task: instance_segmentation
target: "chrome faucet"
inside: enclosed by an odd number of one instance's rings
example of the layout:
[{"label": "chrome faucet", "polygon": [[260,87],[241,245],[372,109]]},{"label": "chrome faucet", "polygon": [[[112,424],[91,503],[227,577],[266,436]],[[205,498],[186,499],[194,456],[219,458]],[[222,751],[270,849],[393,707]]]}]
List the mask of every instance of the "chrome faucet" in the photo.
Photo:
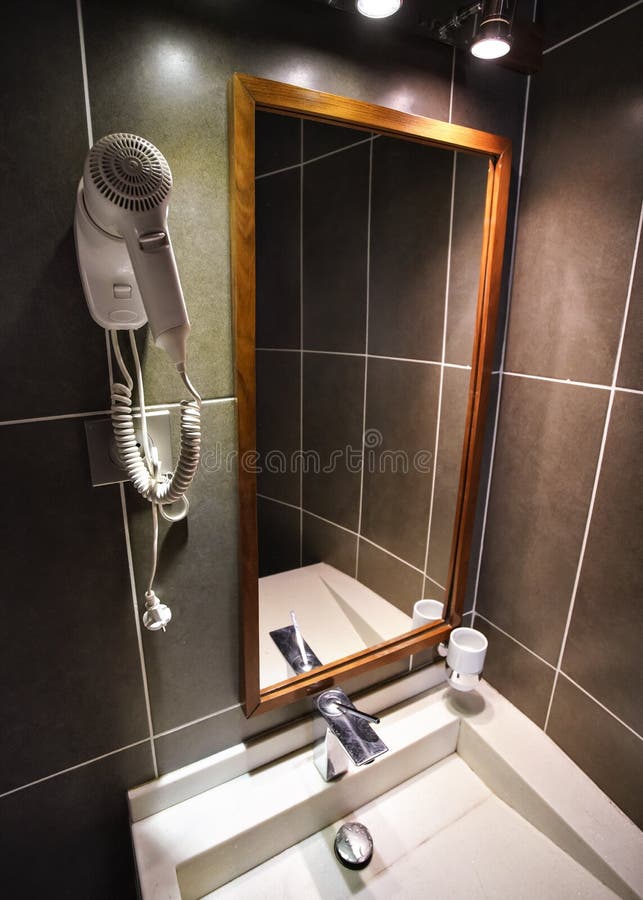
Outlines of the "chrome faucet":
[{"label": "chrome faucet", "polygon": [[313,700],[315,712],[315,741],[313,754],[316,767],[324,780],[329,781],[345,773],[348,769],[349,757],[357,767],[369,763],[389,749],[371,727],[370,723],[379,724],[379,718],[356,709],[342,688],[331,688],[320,693]]}]

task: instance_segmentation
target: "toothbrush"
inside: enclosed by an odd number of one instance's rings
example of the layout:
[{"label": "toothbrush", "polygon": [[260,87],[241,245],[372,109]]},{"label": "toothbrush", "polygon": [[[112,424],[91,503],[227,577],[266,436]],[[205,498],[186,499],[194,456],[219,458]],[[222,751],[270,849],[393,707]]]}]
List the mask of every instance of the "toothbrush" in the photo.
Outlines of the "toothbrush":
[{"label": "toothbrush", "polygon": [[309,663],[304,641],[296,619],[295,612],[291,609],[290,614],[298,647],[302,658],[302,671],[309,671],[312,667]]}]

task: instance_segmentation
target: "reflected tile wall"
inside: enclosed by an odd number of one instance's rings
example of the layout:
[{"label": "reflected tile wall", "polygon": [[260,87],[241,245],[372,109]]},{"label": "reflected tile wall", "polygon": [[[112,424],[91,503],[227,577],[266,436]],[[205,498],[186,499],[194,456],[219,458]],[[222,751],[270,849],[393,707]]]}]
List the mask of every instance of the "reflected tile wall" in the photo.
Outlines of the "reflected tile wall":
[{"label": "reflected tile wall", "polygon": [[449,233],[453,156],[451,152],[382,136],[374,142],[373,153],[369,331],[369,352],[375,355],[430,360],[441,360]]},{"label": "reflected tile wall", "polygon": [[[299,502],[299,472],[290,467],[284,475],[263,470],[258,476],[258,493],[311,511],[318,525],[310,517],[304,557],[315,562],[335,554],[335,541],[327,545],[323,537],[344,529],[352,542],[358,534],[424,573],[429,519],[432,523],[428,575],[434,593],[446,581],[461,460],[476,307],[488,163],[482,158],[460,154],[457,172],[453,153],[340,127],[300,120],[303,153],[297,163],[294,148],[298,129],[278,114],[257,114],[258,165],[257,184],[257,258],[268,262],[257,274],[257,342],[273,349],[257,352],[257,430],[259,451],[284,450],[289,458],[297,446],[298,364],[303,361],[303,449],[307,457],[301,483],[303,502]],[[293,510],[266,510],[262,503],[260,539],[267,572],[298,558],[301,537]],[[441,373],[449,245],[452,249],[449,285],[446,354],[453,366]],[[301,302],[285,302],[281,284],[297,285],[301,266]],[[300,223],[296,182],[300,185],[303,212],[301,258],[293,236]],[[367,453],[363,483],[359,472],[363,415],[367,434]],[[437,463],[435,449],[439,396],[444,384]],[[367,342],[366,282],[369,287],[368,366],[362,357]],[[279,519],[285,525],[282,536],[269,530]],[[296,354],[299,330],[303,335],[303,353]],[[433,494],[433,465],[440,471]],[[452,193],[454,202],[453,229],[450,235]],[[264,172],[267,165],[277,167],[274,175]],[[342,454],[334,466],[331,461],[333,452]],[[281,217],[291,214],[294,222],[285,223]],[[345,460],[347,447],[356,459]],[[293,235],[282,244],[280,234]]]}]

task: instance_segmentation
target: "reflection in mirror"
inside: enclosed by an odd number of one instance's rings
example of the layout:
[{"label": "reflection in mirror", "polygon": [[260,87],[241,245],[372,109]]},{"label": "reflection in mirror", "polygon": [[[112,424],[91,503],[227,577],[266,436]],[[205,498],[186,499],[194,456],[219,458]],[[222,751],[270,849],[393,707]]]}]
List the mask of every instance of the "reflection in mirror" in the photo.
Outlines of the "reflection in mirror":
[{"label": "reflection in mirror", "polygon": [[256,388],[260,675],[261,688],[389,640],[412,629],[414,604],[424,598],[445,603],[464,436],[475,329],[488,167],[487,158],[306,119],[260,111],[256,112]]}]

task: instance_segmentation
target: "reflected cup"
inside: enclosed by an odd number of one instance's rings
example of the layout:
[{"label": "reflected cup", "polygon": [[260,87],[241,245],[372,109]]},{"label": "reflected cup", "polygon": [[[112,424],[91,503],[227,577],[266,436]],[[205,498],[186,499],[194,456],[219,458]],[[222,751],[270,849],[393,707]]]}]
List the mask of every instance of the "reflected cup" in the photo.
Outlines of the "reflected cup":
[{"label": "reflected cup", "polygon": [[413,614],[413,629],[426,625],[433,624],[440,621],[444,618],[444,604],[436,600],[430,599],[424,599],[414,603]]}]

